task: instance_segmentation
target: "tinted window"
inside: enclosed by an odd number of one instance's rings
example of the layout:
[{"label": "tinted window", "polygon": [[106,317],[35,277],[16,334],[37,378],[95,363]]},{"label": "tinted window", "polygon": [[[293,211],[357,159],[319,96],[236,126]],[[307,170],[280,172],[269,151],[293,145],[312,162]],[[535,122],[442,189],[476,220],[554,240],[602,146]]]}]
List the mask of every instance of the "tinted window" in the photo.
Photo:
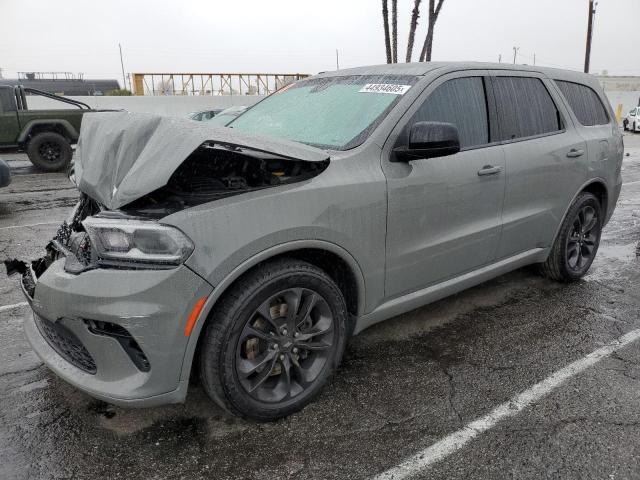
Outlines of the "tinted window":
[{"label": "tinted window", "polygon": [[609,124],[609,117],[604,106],[595,91],[588,87],[583,85],[570,82],[556,80],[556,83],[567,100],[576,117],[581,124],[585,126],[604,125]]},{"label": "tinted window", "polygon": [[496,100],[497,111],[501,129],[500,140],[511,140],[556,132],[563,129],[558,111],[549,93],[541,80],[536,78],[518,77],[494,77],[494,89]]},{"label": "tinted window", "polygon": [[419,121],[432,121],[452,123],[458,128],[460,139],[460,145],[462,149],[481,145],[489,143],[489,131],[487,110],[483,79],[479,77],[470,77],[449,80],[435,89],[416,113],[409,125]]}]

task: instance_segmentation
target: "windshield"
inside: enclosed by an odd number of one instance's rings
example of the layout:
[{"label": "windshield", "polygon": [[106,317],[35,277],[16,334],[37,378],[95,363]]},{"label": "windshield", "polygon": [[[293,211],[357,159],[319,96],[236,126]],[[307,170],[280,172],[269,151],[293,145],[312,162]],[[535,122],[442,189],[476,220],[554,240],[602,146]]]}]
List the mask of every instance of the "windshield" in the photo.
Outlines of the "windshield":
[{"label": "windshield", "polygon": [[246,112],[228,125],[234,129],[283,138],[327,149],[344,150],[356,147],[364,141],[392,108],[417,80],[416,76],[400,75],[389,76],[378,75],[374,76],[352,76],[320,78],[300,81],[275,93]]}]

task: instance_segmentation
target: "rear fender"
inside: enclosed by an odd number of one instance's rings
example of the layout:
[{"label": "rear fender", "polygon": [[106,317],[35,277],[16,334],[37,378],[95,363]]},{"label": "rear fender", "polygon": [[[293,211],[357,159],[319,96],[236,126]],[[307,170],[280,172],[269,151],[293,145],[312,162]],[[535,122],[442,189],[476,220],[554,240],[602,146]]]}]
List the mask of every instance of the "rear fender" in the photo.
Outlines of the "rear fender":
[{"label": "rear fender", "polygon": [[78,140],[78,132],[68,120],[62,119],[44,119],[42,120],[32,120],[27,123],[22,130],[18,139],[18,144],[23,144],[27,142],[34,130],[41,131],[62,131],[67,138],[74,142]]}]

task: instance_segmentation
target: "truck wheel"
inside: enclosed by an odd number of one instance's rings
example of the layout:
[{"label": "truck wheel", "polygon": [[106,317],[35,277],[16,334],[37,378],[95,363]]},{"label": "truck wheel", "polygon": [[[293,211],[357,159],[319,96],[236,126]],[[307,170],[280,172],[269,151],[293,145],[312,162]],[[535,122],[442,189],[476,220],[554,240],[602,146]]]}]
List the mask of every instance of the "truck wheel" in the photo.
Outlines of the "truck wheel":
[{"label": "truck wheel", "polygon": [[600,240],[602,225],[602,214],[600,202],[592,193],[582,192],[578,196],[568,211],[546,262],[540,265],[540,272],[546,277],[563,282],[577,280],[586,274],[594,259],[597,252]]},{"label": "truck wheel", "polygon": [[68,166],[73,154],[71,147],[67,139],[61,135],[53,132],[44,132],[35,135],[29,142],[27,149],[27,154],[30,160],[37,168],[47,172],[52,172],[61,170]]},{"label": "truck wheel", "polygon": [[234,414],[260,421],[270,421],[289,415],[301,409],[318,394],[340,362],[346,344],[348,315],[345,300],[340,290],[330,277],[320,269],[306,262],[292,259],[281,259],[264,264],[239,281],[220,300],[212,312],[202,339],[200,362],[200,378],[205,391],[219,405]]}]

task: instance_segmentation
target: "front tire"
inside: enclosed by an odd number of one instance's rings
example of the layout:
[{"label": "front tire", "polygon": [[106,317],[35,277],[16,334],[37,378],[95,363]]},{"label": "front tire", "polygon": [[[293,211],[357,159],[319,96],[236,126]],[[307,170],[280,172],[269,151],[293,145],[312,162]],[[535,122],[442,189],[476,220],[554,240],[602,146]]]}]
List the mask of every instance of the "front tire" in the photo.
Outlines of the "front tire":
[{"label": "front tire", "polygon": [[540,266],[540,270],[543,275],[554,280],[565,282],[577,280],[585,275],[590,267],[596,255],[600,240],[603,221],[603,212],[599,201],[592,193],[582,192],[578,196],[567,213],[547,260]]},{"label": "front tire", "polygon": [[54,132],[44,132],[35,135],[29,142],[27,148],[27,154],[30,160],[37,168],[46,172],[53,172],[62,170],[68,166],[73,154],[69,141],[63,136]]},{"label": "front tire", "polygon": [[346,345],[348,316],[345,300],[339,288],[325,272],[309,263],[292,259],[281,259],[266,263],[239,280],[223,297],[214,309],[204,334],[200,358],[200,375],[204,389],[213,400],[231,413],[258,421],[269,421],[287,416],[301,409],[316,397],[340,362]]}]

